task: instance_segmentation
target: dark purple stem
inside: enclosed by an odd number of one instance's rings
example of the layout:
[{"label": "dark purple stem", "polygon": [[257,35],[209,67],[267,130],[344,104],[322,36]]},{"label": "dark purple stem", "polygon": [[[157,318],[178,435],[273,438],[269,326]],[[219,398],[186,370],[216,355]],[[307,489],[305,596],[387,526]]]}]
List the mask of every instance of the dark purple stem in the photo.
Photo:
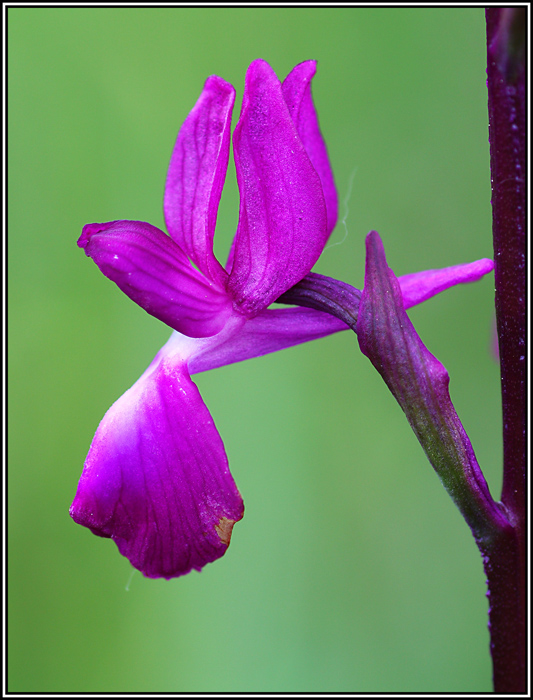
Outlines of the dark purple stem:
[{"label": "dark purple stem", "polygon": [[525,64],[524,57],[526,8],[494,8],[486,9],[487,33],[487,74],[495,272],[495,300],[501,370],[503,423],[503,453],[504,465],[502,501],[514,530],[484,553],[489,597],[489,623],[494,674],[495,692],[526,692],[525,587],[525,504],[526,422],[525,303],[526,291],[525,254]]}]

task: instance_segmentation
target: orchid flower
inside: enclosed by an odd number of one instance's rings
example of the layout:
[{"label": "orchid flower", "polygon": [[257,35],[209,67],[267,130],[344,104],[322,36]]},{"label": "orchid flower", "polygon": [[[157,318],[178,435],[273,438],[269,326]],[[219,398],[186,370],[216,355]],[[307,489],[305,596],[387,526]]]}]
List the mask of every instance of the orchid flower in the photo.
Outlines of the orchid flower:
[{"label": "orchid flower", "polygon": [[[268,308],[298,285],[319,286],[326,279],[310,273],[337,221],[337,193],[309,88],[316,69],[314,60],[298,64],[281,84],[267,62],[256,59],[247,70],[241,114],[232,138],[240,198],[239,222],[226,267],[214,257],[213,240],[218,207],[228,164],[234,88],[216,75],[208,78],[198,101],[181,128],[172,155],[165,188],[164,213],[169,236],[149,223],[123,220],[85,226],[78,244],[108,278],[145,310],[175,330],[138,381],[107,411],[93,439],[70,512],[74,520],[100,536],[113,538],[122,554],[147,577],[174,578],[222,557],[230,542],[233,525],[243,517],[243,502],[230,473],[222,440],[190,375],[306,342],[353,326],[350,319],[338,318],[315,308]],[[474,281],[492,269],[492,261],[484,260],[466,265],[417,273],[399,279],[406,309],[455,284]]]}]

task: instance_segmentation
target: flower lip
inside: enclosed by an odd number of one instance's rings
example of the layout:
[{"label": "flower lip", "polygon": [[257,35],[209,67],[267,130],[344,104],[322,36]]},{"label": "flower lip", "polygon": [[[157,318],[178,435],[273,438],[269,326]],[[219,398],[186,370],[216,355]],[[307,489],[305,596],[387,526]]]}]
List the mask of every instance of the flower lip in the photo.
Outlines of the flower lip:
[{"label": "flower lip", "polygon": [[172,362],[162,353],[145,373],[109,410],[99,426],[91,446],[70,512],[72,518],[99,536],[112,538],[124,556],[148,578],[173,578],[201,568],[224,554],[229,544],[233,524],[242,518],[244,506],[229,470],[223,444],[210,415],[184,364]]}]

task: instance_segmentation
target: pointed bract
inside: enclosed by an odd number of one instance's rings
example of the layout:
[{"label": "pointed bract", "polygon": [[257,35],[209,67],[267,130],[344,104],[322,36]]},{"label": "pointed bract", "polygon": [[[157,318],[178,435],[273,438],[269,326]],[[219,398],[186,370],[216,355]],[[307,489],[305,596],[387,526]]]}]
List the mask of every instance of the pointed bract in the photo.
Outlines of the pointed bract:
[{"label": "pointed bract", "polygon": [[367,235],[367,256],[364,288],[360,304],[356,330],[361,349],[381,375],[403,410],[411,426],[439,477],[471,527],[477,540],[492,537],[494,523],[501,523],[505,520],[491,496],[468,437],[451,401],[448,388],[449,376],[443,365],[427,350],[406,313],[399,283],[393,272],[388,268],[381,239],[375,231]]}]

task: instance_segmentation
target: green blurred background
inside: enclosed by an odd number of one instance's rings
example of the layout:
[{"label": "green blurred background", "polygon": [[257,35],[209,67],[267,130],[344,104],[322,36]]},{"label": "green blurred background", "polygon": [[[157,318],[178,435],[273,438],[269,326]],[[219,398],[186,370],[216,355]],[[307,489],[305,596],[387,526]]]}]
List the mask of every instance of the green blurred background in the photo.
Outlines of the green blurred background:
[{"label": "green blurred background", "polygon": [[[172,582],[142,578],[109,540],[99,539],[70,520],[68,510],[94,430],[110,404],[135,381],[170,334],[165,326],[142,311],[106,279],[75,244],[85,222],[138,218],[163,228],[162,199],[167,165],[178,129],[195,102],[208,75],[216,73],[235,85],[240,101],[246,67],[256,57],[267,59],[282,79],[296,63],[312,57],[319,61],[313,92],[339,190],[342,219],[315,270],[362,286],[365,234],[374,227],[383,237],[390,265],[399,274],[491,256],[490,180],[485,75],[484,14],[482,9],[12,8],[8,9],[9,144],[9,613],[8,688],[10,692],[201,691],[490,691],[491,681],[484,574],[471,534],[436,477],[392,396],[348,332],[272,355],[199,375],[196,379],[221,434],[247,509],[224,559]],[[500,495],[501,456],[498,368],[491,355],[493,283],[492,276],[477,284],[455,288],[409,313],[423,339],[450,371],[452,396],[495,497]],[[231,165],[217,225],[216,252],[224,259],[237,222],[238,194]]]}]

